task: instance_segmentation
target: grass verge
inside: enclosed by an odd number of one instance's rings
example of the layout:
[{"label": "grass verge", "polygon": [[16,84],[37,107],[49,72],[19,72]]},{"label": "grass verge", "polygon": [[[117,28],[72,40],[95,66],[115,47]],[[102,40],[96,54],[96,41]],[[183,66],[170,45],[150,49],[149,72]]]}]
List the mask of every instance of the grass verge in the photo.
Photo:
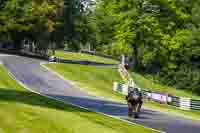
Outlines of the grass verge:
[{"label": "grass verge", "polygon": [[166,93],[177,96],[182,97],[188,97],[196,99],[200,99],[200,96],[195,95],[188,91],[182,90],[167,86],[155,83],[151,80],[148,79],[141,75],[134,72],[130,72],[131,77],[133,78],[136,84],[142,88],[146,88],[148,90],[156,91],[164,93]]},{"label": "grass verge", "polygon": [[63,58],[69,60],[81,60],[90,61],[103,63],[110,64],[117,64],[120,62],[112,59],[106,58],[105,58],[97,56],[86,54],[82,53],[68,52],[63,51],[59,50],[58,49],[55,53],[55,56],[58,57]]},{"label": "grass verge", "polygon": [[54,100],[39,95],[28,91],[17,83],[15,80],[10,77],[5,69],[0,64],[0,108],[1,106],[0,113],[0,119],[1,117],[0,126],[0,133],[78,133],[82,132],[93,133],[97,133],[101,132],[106,133],[131,133],[134,131],[138,132],[151,133],[156,132],[138,125],[134,125],[102,115],[89,111],[82,109]]},{"label": "grass verge", "polygon": [[[120,76],[116,69],[112,68],[101,67],[89,66],[82,65],[66,64],[47,64],[46,66],[55,71],[61,75],[65,78],[74,82],[82,89],[90,93],[91,94],[106,98],[110,100],[116,100],[120,102],[125,102],[124,98],[125,97],[120,94],[113,92],[112,88],[113,82],[113,81],[117,81],[120,82],[121,80]],[[164,112],[170,113],[174,113],[185,117],[189,117],[195,119],[199,119],[200,117],[200,111],[186,111],[175,108],[171,106],[156,104],[157,103],[146,102],[145,105],[146,107]]]}]

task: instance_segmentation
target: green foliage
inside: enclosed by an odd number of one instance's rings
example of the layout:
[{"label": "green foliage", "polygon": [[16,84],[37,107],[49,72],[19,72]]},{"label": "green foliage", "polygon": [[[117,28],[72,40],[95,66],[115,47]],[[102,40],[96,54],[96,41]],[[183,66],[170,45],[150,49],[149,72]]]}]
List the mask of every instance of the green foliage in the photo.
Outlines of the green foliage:
[{"label": "green foliage", "polygon": [[[136,71],[143,71],[148,73],[164,75],[159,77],[164,81],[179,88],[187,88],[178,84],[179,79],[177,79],[182,77],[176,75],[180,72],[186,76],[185,80],[189,80],[194,74],[184,74],[185,71],[190,73],[190,70],[194,70],[196,73],[200,73],[200,43],[200,1],[191,0],[108,0],[99,0],[95,1],[91,0],[34,0],[30,1],[26,0],[2,0],[0,7],[0,39],[15,43],[16,50],[21,48],[21,41],[25,38],[27,38],[35,43],[37,50],[47,52],[47,48],[52,44],[56,44],[56,47],[63,47],[64,42],[68,44],[68,48],[75,50],[79,50],[82,45],[88,44],[99,52],[111,55],[118,56],[125,54],[129,56],[131,68]],[[197,92],[197,89],[194,89],[192,83],[186,87],[189,89]],[[194,88],[200,88],[200,85],[192,78],[192,82],[198,85]],[[175,79],[177,81],[170,82]]]},{"label": "green foliage", "polygon": [[80,49],[80,45],[84,45],[89,42],[90,43],[94,44],[93,40],[94,42],[93,35],[91,34],[92,28],[93,30],[92,26],[88,26],[91,24],[87,21],[87,17],[91,16],[90,15],[91,10],[90,7],[95,3],[91,0],[65,0],[64,3],[64,25],[65,41],[70,45],[69,48],[73,50],[78,50]]},{"label": "green foliage", "polygon": [[[6,38],[10,38],[15,41],[14,42],[16,46],[16,47],[20,48],[21,42],[23,39],[28,38],[37,42],[36,46],[40,46],[38,48],[47,48],[48,46],[51,35],[53,32],[57,31],[61,23],[59,17],[61,17],[60,10],[63,6],[63,0],[55,0],[51,1],[45,0],[40,1],[36,0],[31,1],[23,0],[7,0],[9,1],[4,1],[2,5],[1,3],[0,14],[0,38],[2,34],[3,35],[8,37]],[[42,43],[38,42],[38,41],[42,41],[46,41]],[[42,45],[48,45],[46,46],[41,46]]]},{"label": "green foliage", "polygon": [[97,2],[96,8],[92,15],[95,22],[96,29],[95,31],[98,50],[111,54],[116,55],[126,54],[130,57],[132,68],[138,68],[134,70],[146,71],[147,73],[160,74],[160,79],[167,84],[183,89],[187,89],[199,93],[200,87],[198,75],[193,73],[200,73],[200,46],[199,42],[200,18],[200,11],[199,9],[200,5],[199,1],[177,0],[111,0],[107,1],[103,0]]},{"label": "green foliage", "polygon": [[[125,96],[118,93],[113,93],[112,87],[113,81],[122,82],[117,71],[117,69],[107,68],[101,67],[101,68],[93,66],[80,65],[68,64],[47,64],[46,66],[62,75],[64,77],[68,80],[71,80],[77,84],[82,89],[90,94],[106,98],[112,100],[116,100],[120,102],[125,102],[124,97]],[[152,81],[145,78],[139,74],[133,72],[129,74],[134,78],[135,81],[140,87],[148,89],[154,91],[159,91],[165,93],[174,94],[178,96],[186,97],[191,97],[197,99],[199,99],[200,97],[195,95],[187,91],[179,90],[174,88],[153,83]],[[152,103],[148,101],[144,103],[145,107],[152,108],[152,109],[168,113],[174,113],[177,115],[184,117],[189,116],[189,117],[194,119],[198,119],[200,115],[200,111],[187,111],[175,108],[175,107],[163,105],[158,103]]]},{"label": "green foliage", "polygon": [[46,0],[34,0],[30,1],[26,0],[10,0],[1,2],[0,15],[0,38],[4,35],[8,39],[14,40],[16,47],[20,48],[21,42],[25,38],[35,42],[37,49],[48,49],[49,45],[55,43],[58,47],[62,46],[62,42],[66,39],[66,41],[72,45],[78,45],[86,40],[84,36],[84,32],[88,29],[86,28],[84,20],[87,9],[83,4],[90,0],[50,0],[52,1]]}]

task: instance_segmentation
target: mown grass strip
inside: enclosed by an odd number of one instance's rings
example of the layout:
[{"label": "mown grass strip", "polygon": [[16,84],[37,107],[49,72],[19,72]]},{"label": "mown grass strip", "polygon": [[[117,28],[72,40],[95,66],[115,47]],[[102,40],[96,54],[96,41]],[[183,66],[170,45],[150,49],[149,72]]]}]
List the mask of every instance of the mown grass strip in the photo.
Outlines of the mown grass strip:
[{"label": "mown grass strip", "polygon": [[37,132],[48,133],[54,132],[59,133],[81,133],[79,132],[96,133],[102,132],[109,133],[130,133],[134,131],[138,132],[151,133],[156,132],[138,125],[132,125],[122,121],[114,119],[86,110],[75,107],[67,104],[63,104],[63,102],[56,101],[52,99],[44,97],[34,93],[28,91],[17,83],[13,78],[11,78],[7,71],[1,66],[0,67],[0,107],[1,105],[0,114],[1,119],[0,124],[0,131],[4,133],[14,133],[12,132],[19,133],[24,132],[33,133]]},{"label": "mown grass strip", "polygon": [[[89,66],[70,64],[48,64],[44,66],[46,66],[61,75],[66,79],[70,80],[77,84],[82,89],[94,95],[107,98],[108,99],[117,101],[125,103],[125,97],[120,94],[113,92],[112,87],[113,89],[113,81],[116,81],[121,82],[121,79],[117,69],[111,68],[101,67]],[[189,111],[181,110],[177,108],[170,106],[166,105],[162,105],[155,103],[149,102],[145,102],[145,107],[164,112],[171,113],[186,117],[188,118],[197,119],[199,120],[200,116],[200,112],[198,111]],[[139,78],[136,80],[140,80]],[[153,88],[152,89],[154,92]]]}]

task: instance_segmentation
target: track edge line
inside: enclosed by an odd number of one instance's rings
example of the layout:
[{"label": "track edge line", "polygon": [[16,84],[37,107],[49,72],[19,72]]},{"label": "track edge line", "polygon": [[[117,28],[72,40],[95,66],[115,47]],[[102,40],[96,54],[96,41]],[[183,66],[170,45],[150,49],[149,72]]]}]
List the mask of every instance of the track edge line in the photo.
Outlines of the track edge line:
[{"label": "track edge line", "polygon": [[[104,113],[100,112],[87,108],[77,105],[74,104],[69,102],[58,99],[44,94],[42,94],[39,92],[37,92],[33,90],[27,86],[19,80],[15,78],[15,77],[6,67],[3,62],[0,62],[0,65],[2,65],[11,77],[18,83],[23,87],[31,92],[33,92],[34,93],[42,96],[45,97],[61,102],[67,105],[67,104],[70,105],[77,107],[81,109],[82,109],[94,112],[95,113],[99,114],[115,119],[125,122],[132,125],[137,125],[151,130],[154,131],[161,133],[167,133],[162,131],[161,131],[148,127],[146,127],[146,126],[131,122],[127,120],[122,119],[116,116],[108,115]],[[58,72],[53,71],[45,66],[43,65],[45,64],[49,64],[45,62],[43,62],[39,64],[41,65],[41,66],[49,71],[53,72],[55,74],[64,80],[67,80],[64,77],[57,73]]]}]

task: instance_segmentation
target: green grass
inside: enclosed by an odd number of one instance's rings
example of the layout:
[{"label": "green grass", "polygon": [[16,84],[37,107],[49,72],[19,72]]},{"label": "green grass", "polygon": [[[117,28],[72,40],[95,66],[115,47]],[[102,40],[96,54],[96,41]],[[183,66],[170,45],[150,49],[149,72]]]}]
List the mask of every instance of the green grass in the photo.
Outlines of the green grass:
[{"label": "green grass", "polygon": [[82,109],[57,101],[44,97],[28,91],[21,86],[14,80],[10,77],[5,69],[1,65],[0,68],[0,119],[1,117],[0,126],[0,133],[100,133],[98,132],[107,133],[125,133],[140,132],[145,133],[156,132],[138,125],[133,125],[102,115]]},{"label": "green grass", "polygon": [[55,52],[55,56],[58,57],[70,60],[81,60],[90,61],[103,63],[110,64],[117,64],[120,62],[115,60],[110,59],[97,56],[86,54],[82,53],[66,52],[58,50]]},{"label": "green grass", "polygon": [[119,73],[115,70],[117,69],[106,67],[98,67],[82,65],[70,64],[47,64],[47,66],[56,71],[62,75],[67,79],[74,81],[74,82],[83,87],[80,89],[84,89],[89,91],[89,93],[93,94],[97,94],[97,92],[99,96],[109,97],[111,99],[119,99],[119,98],[123,101],[124,101],[124,97],[123,99],[120,94],[113,94],[112,85],[114,81],[121,82],[121,79]]},{"label": "green grass", "polygon": [[[66,79],[74,81],[80,88],[90,93],[91,94],[107,98],[107,99],[114,100],[121,102],[125,102],[125,97],[120,94],[117,93],[112,90],[113,85],[113,81],[117,81],[121,82],[121,79],[119,74],[116,69],[112,68],[99,67],[91,66],[80,65],[68,64],[47,64],[46,66],[55,71],[66,78]],[[200,111],[187,111],[181,110],[171,106],[165,105],[155,104],[157,103],[146,102],[145,105],[148,109],[149,108],[165,112],[172,113],[186,117],[190,117],[194,119],[199,119],[200,117]],[[141,79],[139,78],[138,77],[137,82]]]},{"label": "green grass", "polygon": [[188,91],[186,91],[182,90],[167,86],[155,83],[151,80],[148,79],[141,75],[134,72],[130,72],[131,77],[133,78],[136,84],[142,88],[144,88],[148,90],[156,91],[166,93],[177,96],[182,97],[188,97],[196,99],[200,99],[200,96],[195,95]]}]

